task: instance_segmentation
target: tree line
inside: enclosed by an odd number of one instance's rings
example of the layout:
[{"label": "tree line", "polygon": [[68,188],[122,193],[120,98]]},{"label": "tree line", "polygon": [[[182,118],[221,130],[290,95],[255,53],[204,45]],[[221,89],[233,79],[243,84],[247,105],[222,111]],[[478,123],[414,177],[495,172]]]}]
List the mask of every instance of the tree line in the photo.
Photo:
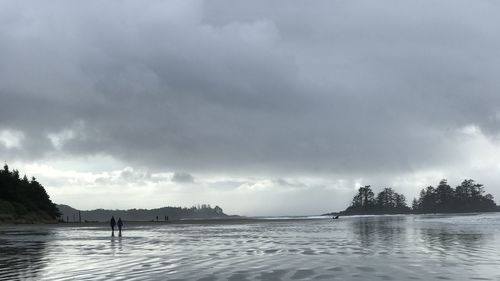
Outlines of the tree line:
[{"label": "tree line", "polygon": [[56,219],[60,214],[58,209],[55,204],[51,201],[43,186],[33,177],[30,179],[25,175],[21,178],[18,170],[14,170],[10,171],[8,166],[6,163],[1,171],[0,169],[0,214],[11,215],[15,217],[20,217],[31,214],[40,217],[47,217],[51,219]]},{"label": "tree line", "polygon": [[442,179],[439,183],[437,187],[429,186],[421,190],[419,198],[414,199],[410,208],[407,204],[405,196],[396,192],[391,188],[385,188],[375,196],[370,184],[359,188],[350,205],[342,214],[389,214],[420,213],[441,213],[480,212],[497,211],[499,210],[491,194],[485,194],[484,186],[471,179],[465,180],[457,187],[453,188],[448,184],[446,179]]},{"label": "tree line", "polygon": [[62,214],[61,217],[61,221],[68,222],[77,222],[81,220],[83,222],[108,221],[112,216],[121,218],[128,221],[163,221],[172,220],[191,218],[193,219],[198,218],[217,218],[228,217],[219,206],[212,207],[210,204],[203,204],[188,208],[180,207],[165,207],[153,209],[140,209],[118,210],[109,210],[101,209],[82,211],[72,208],[66,205],[57,205]]}]

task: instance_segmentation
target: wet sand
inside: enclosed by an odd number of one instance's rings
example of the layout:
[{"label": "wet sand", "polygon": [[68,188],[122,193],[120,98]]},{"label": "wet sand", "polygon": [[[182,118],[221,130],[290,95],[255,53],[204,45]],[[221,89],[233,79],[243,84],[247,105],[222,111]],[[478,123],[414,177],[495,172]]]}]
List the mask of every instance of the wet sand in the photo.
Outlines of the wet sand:
[{"label": "wet sand", "polygon": [[321,219],[247,219],[188,221],[169,223],[152,223],[126,222],[122,237],[111,237],[108,225],[103,223],[91,224],[33,225],[0,226],[0,280],[243,280],[500,280],[500,214],[489,214],[457,215],[344,217],[339,220]]}]

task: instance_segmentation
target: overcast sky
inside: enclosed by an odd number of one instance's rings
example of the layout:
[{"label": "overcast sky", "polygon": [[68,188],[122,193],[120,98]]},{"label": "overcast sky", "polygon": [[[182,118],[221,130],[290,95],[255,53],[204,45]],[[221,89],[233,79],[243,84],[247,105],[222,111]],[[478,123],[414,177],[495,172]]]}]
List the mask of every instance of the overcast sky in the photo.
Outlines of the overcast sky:
[{"label": "overcast sky", "polygon": [[82,209],[181,206],[205,203],[222,206],[226,213],[249,215],[288,215],[315,214],[345,209],[359,186],[371,184],[375,191],[391,186],[406,195],[409,202],[424,187],[446,177],[453,186],[468,177],[486,185],[486,191],[500,198],[500,2],[481,0],[402,1],[398,0],[237,1],[233,0],[190,1],[16,1],[1,0],[0,5],[0,157],[12,167],[39,179],[54,201]]}]

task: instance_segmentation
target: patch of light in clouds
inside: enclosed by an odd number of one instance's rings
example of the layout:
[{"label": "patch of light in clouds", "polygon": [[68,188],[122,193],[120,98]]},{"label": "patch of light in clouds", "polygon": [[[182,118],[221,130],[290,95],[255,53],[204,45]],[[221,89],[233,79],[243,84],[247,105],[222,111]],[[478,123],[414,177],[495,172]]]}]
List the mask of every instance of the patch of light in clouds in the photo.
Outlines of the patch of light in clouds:
[{"label": "patch of light in clouds", "polygon": [[7,149],[20,148],[22,147],[22,143],[25,137],[23,132],[15,130],[11,130],[3,129],[5,130],[0,130],[0,144],[4,146]]}]

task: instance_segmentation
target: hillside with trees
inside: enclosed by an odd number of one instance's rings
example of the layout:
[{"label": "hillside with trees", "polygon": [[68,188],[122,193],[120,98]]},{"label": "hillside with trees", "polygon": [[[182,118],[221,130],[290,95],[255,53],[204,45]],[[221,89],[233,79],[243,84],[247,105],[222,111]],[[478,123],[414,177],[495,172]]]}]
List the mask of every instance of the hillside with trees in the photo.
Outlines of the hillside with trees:
[{"label": "hillside with trees", "polygon": [[56,222],[56,218],[60,215],[59,211],[55,204],[51,201],[43,186],[33,177],[30,179],[25,175],[21,178],[18,170],[14,170],[10,171],[6,163],[1,171],[0,169],[0,222],[17,223]]},{"label": "hillside with trees", "polygon": [[379,192],[376,196],[369,185],[359,188],[357,193],[354,197],[350,206],[338,214],[345,215],[382,214],[432,213],[454,213],[499,211],[499,207],[496,204],[491,194],[485,194],[484,186],[470,179],[464,181],[458,186],[453,188],[448,184],[446,179],[442,179],[439,183],[437,187],[429,186],[421,190],[419,198],[413,200],[411,208],[407,205],[405,196],[396,192],[391,188],[386,188]]}]

